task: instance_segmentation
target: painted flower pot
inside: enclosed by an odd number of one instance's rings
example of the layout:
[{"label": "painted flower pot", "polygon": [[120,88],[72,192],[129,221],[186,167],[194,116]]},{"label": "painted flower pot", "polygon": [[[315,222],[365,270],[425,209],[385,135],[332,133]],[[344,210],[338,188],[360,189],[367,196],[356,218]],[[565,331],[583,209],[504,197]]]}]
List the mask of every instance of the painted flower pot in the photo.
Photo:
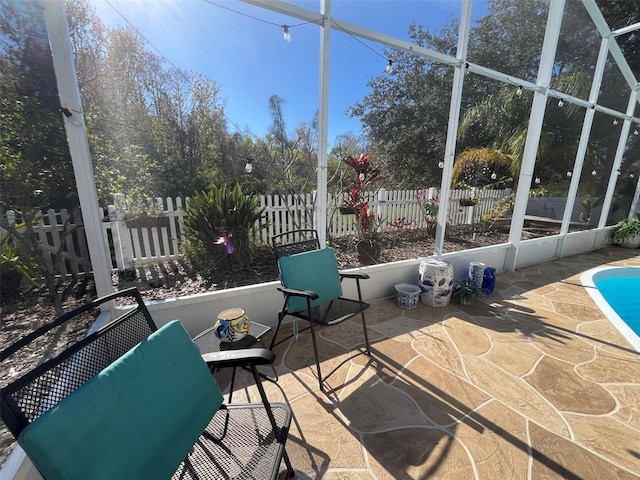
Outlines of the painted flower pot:
[{"label": "painted flower pot", "polygon": [[226,342],[236,342],[244,338],[250,330],[250,321],[243,308],[230,308],[219,313],[215,324],[215,335],[223,341]]},{"label": "painted flower pot", "polygon": [[423,293],[420,297],[421,302],[432,307],[443,307],[449,304],[453,287],[454,273],[452,264],[434,259],[426,259],[421,261],[419,269],[419,283]]}]

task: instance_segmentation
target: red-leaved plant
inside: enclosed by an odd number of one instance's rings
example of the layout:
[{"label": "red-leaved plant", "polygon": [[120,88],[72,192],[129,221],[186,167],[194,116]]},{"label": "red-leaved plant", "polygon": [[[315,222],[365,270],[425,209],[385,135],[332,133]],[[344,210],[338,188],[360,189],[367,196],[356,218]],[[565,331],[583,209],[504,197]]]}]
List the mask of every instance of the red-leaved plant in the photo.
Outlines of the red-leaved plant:
[{"label": "red-leaved plant", "polygon": [[368,198],[375,193],[384,179],[379,168],[371,164],[371,160],[369,155],[362,154],[358,157],[349,156],[342,161],[354,170],[354,176],[349,178],[350,186],[347,197],[344,202],[343,206],[351,210],[355,215],[356,228],[358,236],[361,240],[372,240],[377,238],[382,220],[378,218],[375,212],[370,209]]}]

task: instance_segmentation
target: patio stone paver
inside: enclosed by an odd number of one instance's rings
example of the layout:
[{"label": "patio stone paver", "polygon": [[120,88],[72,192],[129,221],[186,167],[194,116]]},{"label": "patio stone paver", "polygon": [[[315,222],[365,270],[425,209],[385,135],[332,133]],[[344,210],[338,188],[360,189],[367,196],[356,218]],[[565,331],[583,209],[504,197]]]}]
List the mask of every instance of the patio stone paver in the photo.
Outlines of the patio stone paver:
[{"label": "patio stone paver", "polygon": [[[311,341],[306,332],[276,349],[279,384],[264,383],[270,399],[290,402],[294,417],[287,447],[298,478],[323,479],[585,479],[640,479],[640,356],[600,312],[579,282],[581,272],[600,265],[640,265],[640,252],[611,246],[592,253],[557,260],[497,276],[497,290],[469,307],[453,305],[438,309],[421,304],[413,310],[401,310],[393,298],[375,302],[366,314],[373,357],[353,356],[327,381],[328,391],[320,392],[314,374]],[[320,347],[323,371],[343,360],[364,342],[360,322],[322,329]],[[243,375],[233,399],[258,398],[250,377]]]},{"label": "patio stone paver", "polygon": [[564,435],[568,435],[569,431],[566,423],[562,417],[548,400],[524,380],[518,377],[514,377],[488,360],[482,358],[466,357],[465,366],[472,383],[478,386],[503,403],[554,432]]},{"label": "patio stone paver", "polygon": [[527,436],[526,419],[501,403],[496,401],[491,401],[484,405],[471,415],[468,422],[460,422],[455,433],[456,437],[469,451],[474,462],[478,478],[513,479],[527,479],[527,464],[529,460]]},{"label": "patio stone paver", "polygon": [[487,353],[491,347],[491,341],[486,331],[481,327],[472,323],[468,320],[464,320],[459,317],[452,317],[444,320],[445,331],[459,350],[461,354],[478,356]]},{"label": "patio stone paver", "polygon": [[612,412],[616,406],[615,398],[602,386],[596,383],[588,381],[575,374],[573,365],[558,360],[550,357],[545,357],[538,364],[535,370],[529,375],[525,377],[526,381],[559,410],[569,412],[596,415],[606,414]]}]

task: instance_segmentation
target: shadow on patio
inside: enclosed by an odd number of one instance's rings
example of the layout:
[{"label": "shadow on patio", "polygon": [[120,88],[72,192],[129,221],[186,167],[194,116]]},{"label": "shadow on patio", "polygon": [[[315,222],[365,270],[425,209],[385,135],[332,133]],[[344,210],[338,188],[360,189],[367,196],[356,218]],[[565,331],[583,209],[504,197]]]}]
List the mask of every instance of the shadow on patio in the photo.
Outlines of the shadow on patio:
[{"label": "shadow on patio", "polygon": [[[431,308],[421,304],[415,310],[401,310],[393,299],[375,303],[367,313],[373,357],[355,356],[328,379],[329,393],[320,392],[312,369],[313,357],[309,335],[304,334],[277,349],[279,384],[265,383],[270,399],[288,401],[295,414],[288,450],[300,478],[640,478],[640,453],[630,445],[640,445],[640,357],[597,308],[579,282],[579,273],[602,264],[640,265],[638,252],[613,247],[587,254],[565,258],[498,276],[498,290],[470,307]],[[356,320],[322,330],[321,354],[326,372],[362,344],[362,330]],[[255,395],[251,385],[233,396]]]}]

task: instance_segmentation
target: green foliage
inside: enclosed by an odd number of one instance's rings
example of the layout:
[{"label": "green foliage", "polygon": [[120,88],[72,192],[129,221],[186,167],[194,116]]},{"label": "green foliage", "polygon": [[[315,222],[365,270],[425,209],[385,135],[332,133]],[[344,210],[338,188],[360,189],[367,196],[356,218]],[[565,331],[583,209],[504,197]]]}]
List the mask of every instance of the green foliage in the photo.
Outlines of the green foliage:
[{"label": "green foliage", "polygon": [[[245,196],[237,183],[233,188],[212,186],[208,191],[201,191],[191,198],[188,209],[182,209],[184,217],[183,222],[186,240],[182,246],[185,257],[199,267],[213,270],[227,257],[241,266],[251,262],[253,247],[251,240],[251,232],[262,216],[264,209],[260,207],[258,197],[254,195]],[[229,253],[228,246],[230,241],[233,246],[233,252]],[[266,228],[266,224],[262,223],[260,228]]]},{"label": "green foliage", "polygon": [[480,296],[481,292],[481,287],[477,285],[467,278],[463,281],[455,284],[452,290],[452,299],[458,303],[462,305],[468,305],[473,303]]},{"label": "green foliage", "polygon": [[617,240],[621,240],[626,237],[631,236],[640,235],[640,219],[634,218],[630,219],[624,219],[619,221],[616,225],[614,233],[614,238]]},{"label": "green foliage", "polygon": [[492,225],[495,220],[504,216],[508,212],[512,211],[514,205],[516,193],[512,193],[497,200],[494,204],[492,209],[487,213],[482,216],[481,222],[486,228]]},{"label": "green foliage", "polygon": [[486,186],[493,182],[491,176],[494,172],[498,176],[503,176],[508,174],[517,175],[519,167],[513,156],[505,154],[498,150],[490,148],[470,148],[459,154],[456,158],[452,172],[452,181],[457,188],[470,187],[481,187]]},{"label": "green foliage", "polygon": [[6,285],[5,282],[9,283],[8,278],[12,277],[15,279],[25,278],[34,286],[38,285],[33,278],[34,274],[37,270],[36,263],[33,258],[18,245],[14,244],[12,235],[6,234],[0,240],[0,277],[3,277],[0,281],[4,293],[11,293],[15,294],[15,292],[4,292],[12,285]]},{"label": "green foliage", "polygon": [[0,210],[39,207],[53,208],[70,207],[77,204],[74,176],[63,124],[55,78],[41,2],[20,2],[1,0],[0,5],[0,113]]},{"label": "green foliage", "polygon": [[357,235],[360,240],[373,240],[377,238],[379,234],[379,228],[384,223],[384,219],[380,219],[374,211],[370,209],[369,200],[379,188],[384,179],[380,168],[372,164],[370,155],[361,154],[357,157],[349,156],[343,159],[344,163],[353,169],[353,176],[349,178],[350,186],[345,200],[343,206],[353,212]]}]

